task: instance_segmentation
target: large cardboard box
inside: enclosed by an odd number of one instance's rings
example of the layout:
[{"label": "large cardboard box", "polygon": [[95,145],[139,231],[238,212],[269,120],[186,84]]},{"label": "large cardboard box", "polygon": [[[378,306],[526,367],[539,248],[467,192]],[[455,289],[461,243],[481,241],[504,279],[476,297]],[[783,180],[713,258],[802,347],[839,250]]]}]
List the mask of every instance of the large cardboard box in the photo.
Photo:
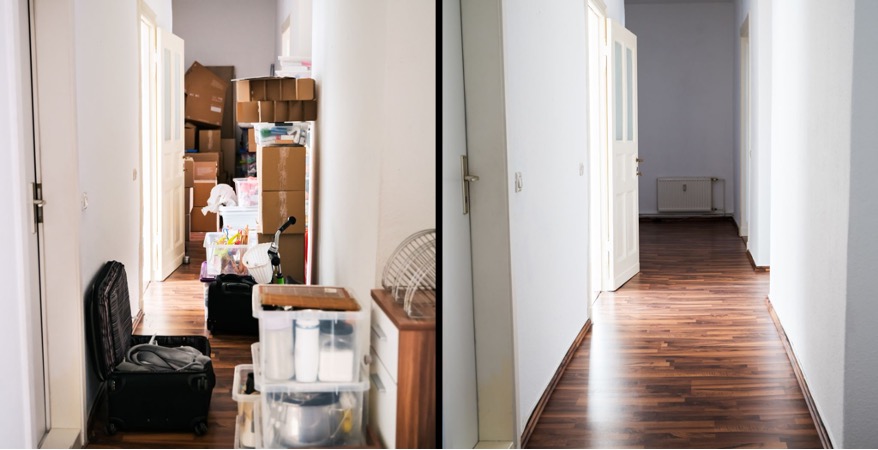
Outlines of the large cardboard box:
[{"label": "large cardboard box", "polygon": [[314,100],[316,96],[314,79],[308,78],[261,77],[235,80],[235,93],[237,102],[266,101],[289,101],[293,100],[306,101]]},{"label": "large cardboard box", "polygon": [[237,121],[241,123],[248,123],[259,122],[259,102],[255,101],[241,102],[239,101],[236,105],[236,109]]},{"label": "large cardboard box", "polygon": [[273,191],[304,191],[306,186],[305,181],[305,163],[306,147],[296,146],[262,146],[257,154],[257,169],[260,192]]},{"label": "large cardboard box", "polygon": [[184,149],[197,149],[196,142],[196,136],[197,130],[195,126],[187,123],[185,126],[185,130]]},{"label": "large cardboard box", "polygon": [[216,180],[208,181],[210,180],[194,180],[193,205],[193,209],[199,209],[202,207],[207,205],[207,200],[209,199],[211,190],[217,185]]},{"label": "large cardboard box", "polygon": [[185,77],[185,89],[186,93],[185,110],[185,116],[187,120],[210,126],[221,127],[223,120],[223,113],[228,87],[228,83],[208,69],[203,66],[196,61],[187,71]]},{"label": "large cardboard box", "polygon": [[[297,281],[305,283],[305,234],[289,235],[283,234],[278,244],[282,271],[285,276],[290,276]],[[259,243],[273,242],[274,234],[259,234],[258,239]]]},{"label": "large cardboard box", "polygon": [[191,188],[195,185],[193,184],[194,178],[194,160],[190,157],[183,157],[184,167],[184,188]]},{"label": "large cardboard box", "polygon": [[273,234],[289,216],[293,216],[297,219],[296,223],[285,230],[283,234],[303,234],[305,230],[305,191],[276,191],[272,192],[260,192],[260,201],[258,211],[258,218],[259,228],[258,232],[262,233]]},{"label": "large cardboard box", "polygon": [[204,153],[216,153],[221,151],[221,130],[218,129],[214,130],[199,130],[199,152]]},{"label": "large cardboard box", "polygon": [[[222,138],[234,138],[236,130],[235,113],[235,108],[234,89],[229,89],[225,98],[223,110],[223,120],[221,128],[222,132]],[[235,70],[234,66],[205,66],[207,68],[230,85],[235,77]]]},{"label": "large cardboard box", "polygon": [[193,180],[199,180],[216,181],[220,174],[220,170],[223,161],[221,152],[217,152],[215,153],[191,153],[187,154],[187,157],[192,158],[194,161]]},{"label": "large cardboard box", "polygon": [[219,226],[218,217],[216,213],[209,212],[206,216],[201,212],[201,207],[195,206],[191,213],[191,231],[196,232],[215,232],[219,230]]}]

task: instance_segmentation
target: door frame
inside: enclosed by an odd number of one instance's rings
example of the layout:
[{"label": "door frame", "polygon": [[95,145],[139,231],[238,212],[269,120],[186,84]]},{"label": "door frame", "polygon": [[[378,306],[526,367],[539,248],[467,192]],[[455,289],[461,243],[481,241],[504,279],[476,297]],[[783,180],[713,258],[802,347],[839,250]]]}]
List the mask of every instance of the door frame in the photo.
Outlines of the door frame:
[{"label": "door frame", "polygon": [[[141,27],[145,21],[151,28],[148,69],[150,80],[148,99],[142,93],[139,97],[140,149],[140,196],[142,213],[140,217],[140,261],[139,276],[140,284],[139,311],[143,310],[144,294],[148,288],[150,282],[154,281],[158,259],[155,236],[156,200],[156,178],[155,173],[158,148],[157,135],[157,78],[155,58],[157,54],[157,24],[156,15],[144,0],[138,0],[137,26],[138,34],[138,49],[143,50]],[[148,126],[144,124],[145,119],[143,115],[144,101],[150,106],[150,121]],[[138,85],[142,90],[144,69],[142,65],[138,65]],[[149,143],[145,142],[147,135],[150,139]]]},{"label": "door frame", "polygon": [[[608,191],[607,186],[609,175],[607,168],[607,157],[608,147],[607,143],[606,68],[607,61],[606,48],[606,31],[607,9],[602,0],[586,0],[587,59],[589,75],[588,86],[588,117],[589,143],[588,154],[590,183],[589,216],[589,296],[598,293],[589,299],[588,314],[590,318],[592,306],[605,287],[605,277],[608,272],[609,260],[606,247],[608,240]],[[597,42],[591,42],[590,19],[591,11],[596,15],[599,28]],[[597,85],[593,85],[591,64],[596,60],[591,53],[592,49],[598,51]],[[596,105],[600,109],[596,111],[591,108]],[[597,96],[596,102],[592,96]]]},{"label": "door frame", "polygon": [[739,31],[739,58],[740,62],[739,69],[739,115],[740,125],[739,148],[739,201],[740,221],[738,225],[739,237],[749,237],[750,205],[750,181],[751,177],[750,162],[751,137],[752,133],[751,124],[751,82],[750,71],[751,63],[750,59],[749,24],[749,14],[744,19]]}]

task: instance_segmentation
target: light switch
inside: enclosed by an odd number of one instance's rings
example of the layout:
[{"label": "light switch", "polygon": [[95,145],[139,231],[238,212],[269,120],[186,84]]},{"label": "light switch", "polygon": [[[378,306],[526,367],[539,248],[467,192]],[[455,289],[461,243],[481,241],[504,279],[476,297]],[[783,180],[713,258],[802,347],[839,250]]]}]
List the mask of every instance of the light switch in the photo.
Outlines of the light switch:
[{"label": "light switch", "polygon": [[82,195],[81,204],[81,208],[84,212],[88,207],[88,201],[87,192],[83,192]]},{"label": "light switch", "polygon": [[584,175],[584,163],[580,162],[579,167],[579,175],[582,176]]},{"label": "light switch", "polygon": [[521,192],[523,188],[522,176],[522,172],[516,172],[515,175],[515,192]]}]

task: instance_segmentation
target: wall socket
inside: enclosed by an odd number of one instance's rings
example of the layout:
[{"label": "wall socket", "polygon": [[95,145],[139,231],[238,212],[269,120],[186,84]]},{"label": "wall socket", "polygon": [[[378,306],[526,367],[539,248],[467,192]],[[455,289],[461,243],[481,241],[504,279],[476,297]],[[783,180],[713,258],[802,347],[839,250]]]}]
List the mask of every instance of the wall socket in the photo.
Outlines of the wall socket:
[{"label": "wall socket", "polygon": [[82,194],[81,203],[81,207],[82,211],[85,211],[88,207],[89,204],[88,199],[87,192],[83,192]]},{"label": "wall socket", "polygon": [[516,172],[515,175],[515,192],[521,192],[523,188],[522,176],[522,172]]}]

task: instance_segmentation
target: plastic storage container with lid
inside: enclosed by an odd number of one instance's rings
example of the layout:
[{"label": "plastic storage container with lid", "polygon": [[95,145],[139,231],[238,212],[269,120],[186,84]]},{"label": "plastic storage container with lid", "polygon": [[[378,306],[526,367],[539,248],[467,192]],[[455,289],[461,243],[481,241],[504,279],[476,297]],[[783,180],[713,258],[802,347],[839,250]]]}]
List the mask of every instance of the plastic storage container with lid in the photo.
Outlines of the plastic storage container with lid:
[{"label": "plastic storage container with lid", "polygon": [[258,206],[220,206],[219,213],[223,220],[223,228],[228,227],[234,229],[243,229],[247,227],[252,230],[258,230]]},{"label": "plastic storage container with lid", "polygon": [[[366,332],[369,317],[360,305],[358,311],[302,310],[263,309],[262,298],[269,295],[308,296],[331,296],[339,295],[340,288],[320,286],[284,285],[254,285],[252,299],[252,313],[259,321],[259,339],[262,344],[260,355],[254,355],[254,364],[260,365],[267,384],[282,381],[270,375],[283,375],[293,371],[287,367],[288,362],[279,360],[274,349],[267,351],[267,342],[274,342],[280,336],[289,335],[291,330],[295,330],[292,340],[293,350],[292,358],[295,375],[285,383],[325,383],[356,382],[360,377],[361,364],[363,357],[357,345],[359,333]],[[281,352],[287,354],[288,341],[284,340],[279,344],[285,347]],[[257,384],[263,383],[257,372]]]},{"label": "plastic storage container with lid", "polygon": [[245,207],[257,207],[259,203],[259,199],[260,195],[258,178],[254,177],[249,177],[245,178],[234,178],[236,195],[238,200],[238,206]]},{"label": "plastic storage container with lid", "polygon": [[[354,383],[304,383],[270,384],[263,387],[261,402],[263,447],[268,448],[291,448],[325,446],[361,446],[364,442],[363,417],[364,394],[369,388],[369,383],[364,379]],[[362,370],[364,378],[366,370]]]},{"label": "plastic storage container with lid", "polygon": [[255,229],[250,235],[248,244],[244,245],[229,245],[217,244],[218,239],[224,237],[225,232],[209,232],[205,234],[204,242],[204,246],[206,250],[206,275],[212,277],[220,274],[229,273],[233,273],[241,275],[247,275],[248,271],[241,258],[250,246],[256,245],[256,238]]}]

